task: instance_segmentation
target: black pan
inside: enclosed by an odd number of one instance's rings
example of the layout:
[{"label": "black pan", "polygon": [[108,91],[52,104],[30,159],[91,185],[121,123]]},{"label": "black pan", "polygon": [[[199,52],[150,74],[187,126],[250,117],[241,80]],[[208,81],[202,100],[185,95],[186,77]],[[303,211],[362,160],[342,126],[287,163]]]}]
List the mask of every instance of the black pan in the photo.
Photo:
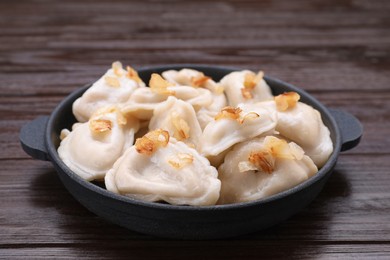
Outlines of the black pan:
[{"label": "black pan", "polygon": [[[275,95],[288,91],[294,91],[299,93],[302,101],[320,111],[325,125],[329,128],[334,146],[334,151],[327,162],[315,176],[293,188],[267,198],[250,202],[225,205],[207,206],[178,206],[166,204],[140,201],[112,193],[94,184],[84,180],[70,170],[59,158],[57,151],[60,141],[60,131],[64,128],[70,129],[75,120],[72,111],[72,103],[85,92],[90,85],[77,90],[64,99],[49,116],[40,117],[24,126],[20,132],[20,139],[22,146],[26,153],[37,159],[50,161],[56,169],[61,180],[70,193],[83,205],[91,211],[107,220],[129,229],[143,233],[157,236],[180,239],[210,239],[230,237],[257,231],[267,228],[287,219],[307,205],[318,195],[335,167],[339,152],[351,149],[358,144],[363,131],[362,126],[354,116],[339,110],[329,109],[303,90],[282,81],[269,77],[264,77]],[[186,65],[151,67],[139,70],[139,75],[145,82],[149,81],[151,73],[158,73],[170,69],[192,68],[203,72],[217,81],[236,69],[212,66],[190,65]]]}]

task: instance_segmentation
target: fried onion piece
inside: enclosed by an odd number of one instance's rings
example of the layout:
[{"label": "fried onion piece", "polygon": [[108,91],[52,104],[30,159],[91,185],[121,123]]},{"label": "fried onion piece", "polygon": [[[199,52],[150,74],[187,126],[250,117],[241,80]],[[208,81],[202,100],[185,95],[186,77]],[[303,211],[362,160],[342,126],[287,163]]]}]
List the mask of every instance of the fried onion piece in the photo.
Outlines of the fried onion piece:
[{"label": "fried onion piece", "polygon": [[118,77],[124,76],[123,75],[123,67],[121,62],[117,61],[116,61],[112,63],[112,67],[114,74]]},{"label": "fried onion piece", "polygon": [[172,167],[176,169],[180,169],[192,163],[194,159],[194,158],[191,154],[185,153],[178,153],[177,155],[168,160],[168,162]]},{"label": "fried onion piece", "polygon": [[228,119],[239,120],[240,116],[240,114],[242,111],[242,109],[238,107],[236,108],[230,106],[226,106],[228,107],[224,107],[215,117],[215,120],[226,119]]},{"label": "fried onion piece", "polygon": [[251,89],[245,88],[241,88],[241,93],[245,100],[246,99],[252,99],[253,97],[253,93],[252,95]]},{"label": "fried onion piece", "polygon": [[171,90],[168,89],[168,87],[173,86],[173,84],[162,78],[159,74],[155,73],[153,73],[149,82],[149,87],[150,87],[152,92],[154,92],[158,94],[167,95],[175,95],[175,92]]},{"label": "fried onion piece", "polygon": [[90,130],[94,133],[104,133],[111,130],[112,128],[112,123],[110,120],[104,119],[92,119],[91,121],[90,119],[89,126]]},{"label": "fried onion piece", "polygon": [[173,136],[178,140],[180,141],[188,139],[190,136],[190,128],[187,122],[178,115],[178,113],[174,112],[172,113],[171,114],[172,122],[175,129]]},{"label": "fried onion piece", "polygon": [[[274,171],[275,163],[276,158],[283,159],[298,160],[302,160],[304,152],[299,146],[294,143],[289,144],[286,140],[271,136],[268,136],[264,141],[264,149],[257,151],[252,151],[248,157],[248,161],[257,168],[257,169],[269,174]],[[245,169],[252,169],[247,165]]]},{"label": "fried onion piece", "polygon": [[155,152],[158,148],[167,146],[167,145],[169,141],[169,135],[168,131],[161,129],[157,129],[147,133],[147,134],[142,137],[137,139],[135,143],[135,148],[138,153],[150,156]]},{"label": "fried onion piece", "polygon": [[104,115],[109,113],[113,113],[117,109],[113,106],[109,107],[107,107],[101,108],[94,112],[89,121],[89,127],[92,133],[94,134],[105,133],[111,130],[113,126],[111,121],[107,119],[104,119]]},{"label": "fried onion piece", "polygon": [[252,72],[248,72],[245,76],[244,83],[243,82],[244,86],[245,87],[241,88],[241,93],[245,100],[246,99],[251,99],[253,98],[253,94],[252,92],[256,85],[263,79],[264,75],[263,71],[259,71],[256,75]]},{"label": "fried onion piece", "polygon": [[211,79],[211,77],[206,76],[202,73],[200,73],[200,75],[196,77],[192,77],[191,80],[191,86],[196,87],[200,87],[204,86],[204,85],[207,81]]},{"label": "fried onion piece", "polygon": [[260,117],[260,115],[255,112],[250,112],[241,117],[240,113],[242,112],[242,109],[238,107],[236,108],[230,106],[226,106],[228,107],[224,107],[215,117],[215,120],[226,119],[230,119],[235,120],[239,123],[242,124],[246,121],[244,120],[251,120]]},{"label": "fried onion piece", "polygon": [[143,82],[141,78],[139,76],[137,71],[131,67],[129,66],[126,67],[127,72],[126,76],[131,79],[137,82],[137,83],[141,83]]},{"label": "fried onion piece", "polygon": [[254,170],[257,170],[257,167],[252,163],[248,161],[242,161],[238,163],[239,172],[241,173]]},{"label": "fried onion piece", "polygon": [[248,161],[254,165],[255,167],[263,172],[270,174],[274,171],[274,166],[275,160],[271,154],[266,151],[259,151],[257,152],[251,152],[248,158]]},{"label": "fried onion piece", "polygon": [[265,144],[266,148],[273,157],[287,159],[295,159],[295,157],[291,151],[291,147],[289,145],[286,140],[270,136],[266,139],[265,140]]},{"label": "fried onion piece", "polygon": [[248,113],[241,119],[239,121],[240,124],[243,124],[247,119],[252,120],[260,117],[260,115],[255,112],[250,112]]},{"label": "fried onion piece", "polygon": [[300,96],[298,93],[294,92],[286,92],[284,93],[279,95],[275,97],[276,106],[279,111],[286,111],[287,109],[295,107],[300,98]]},{"label": "fried onion piece", "polygon": [[125,125],[127,124],[127,120],[123,113],[114,105],[112,106],[104,107],[97,110],[92,114],[91,119],[91,120],[95,120],[100,119],[106,114],[116,112],[117,114],[117,123],[120,125]]}]

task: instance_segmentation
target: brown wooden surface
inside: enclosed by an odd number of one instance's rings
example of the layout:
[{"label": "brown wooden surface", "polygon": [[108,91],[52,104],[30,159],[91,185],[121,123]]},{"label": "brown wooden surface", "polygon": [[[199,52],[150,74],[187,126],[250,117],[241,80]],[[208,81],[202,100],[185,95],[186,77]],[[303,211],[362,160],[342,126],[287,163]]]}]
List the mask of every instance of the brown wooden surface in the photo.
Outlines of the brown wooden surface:
[{"label": "brown wooden surface", "polygon": [[[0,258],[92,258],[97,259],[110,258],[165,259],[194,257],[214,259],[235,258],[246,259],[278,257],[283,259],[290,258],[390,259],[390,1],[355,0],[335,1],[203,1],[21,1],[0,1],[0,254]],[[160,64],[187,63],[227,65],[256,70],[262,69],[269,75],[280,78],[308,91],[329,107],[342,109],[356,115],[364,125],[365,131],[360,146],[341,155],[333,175],[318,198],[305,209],[284,223],[265,231],[226,240],[206,241],[175,241],[143,235],[113,225],[90,213],[73,199],[60,182],[50,163],[33,160],[21,150],[17,134],[22,125],[40,115],[48,115],[61,99],[75,89],[98,78],[115,59],[137,67]]]}]

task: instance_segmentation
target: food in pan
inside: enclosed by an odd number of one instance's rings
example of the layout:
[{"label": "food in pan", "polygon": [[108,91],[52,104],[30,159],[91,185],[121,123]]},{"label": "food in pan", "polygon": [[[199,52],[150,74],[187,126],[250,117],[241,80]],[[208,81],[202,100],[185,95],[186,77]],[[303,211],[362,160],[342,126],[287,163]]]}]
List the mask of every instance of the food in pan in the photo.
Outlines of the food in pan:
[{"label": "food in pan", "polygon": [[128,100],[134,90],[145,85],[142,81],[135,70],[128,66],[125,71],[120,62],[114,62],[111,69],[110,69],[97,81],[79,98],[73,103],[73,113],[79,122],[84,122],[88,121],[92,114],[99,108],[108,105],[113,105],[120,104]]},{"label": "food in pan", "polygon": [[173,83],[177,85],[186,86],[191,86],[197,88],[204,88],[210,91],[212,97],[212,101],[209,105],[205,105],[200,108],[196,110],[197,119],[202,129],[204,129],[207,124],[213,120],[215,116],[219,113],[221,109],[227,106],[227,101],[226,97],[224,93],[224,88],[209,77],[204,75],[202,72],[191,69],[183,69],[179,71],[173,70],[164,71],[162,75],[167,81]]},{"label": "food in pan", "polygon": [[273,98],[271,90],[263,78],[264,73],[261,71],[256,74],[252,71],[244,70],[230,73],[221,79],[220,83],[224,90],[228,100],[229,105],[234,107],[240,104],[244,103],[248,104],[268,100]]},{"label": "food in pan", "polygon": [[125,118],[117,107],[104,107],[97,110],[91,117],[88,122],[73,124],[71,133],[65,129],[61,131],[61,144],[58,149],[59,156],[70,169],[84,179],[89,181],[99,179],[103,179],[107,171],[111,168],[113,164],[123,153],[125,149],[133,145],[135,132],[139,129],[139,122],[129,117]]},{"label": "food in pan", "polygon": [[133,95],[131,95],[127,102],[124,102],[122,109],[124,113],[133,115],[141,120],[148,120],[152,117],[155,106],[164,101],[170,96],[174,96],[179,99],[186,101],[194,107],[195,111],[197,111],[203,107],[206,107],[212,104],[213,98],[211,91],[197,86],[179,85],[177,83],[169,82],[157,74],[152,74],[149,84],[149,87],[141,87],[134,91]]},{"label": "food in pan", "polygon": [[149,201],[165,201],[172,204],[201,206],[206,205],[214,205],[219,197],[221,183],[219,179],[217,170],[212,166],[207,159],[202,156],[194,149],[170,136],[169,132],[161,129],[157,129],[150,132],[143,137],[138,139],[134,146],[130,147],[108,172],[105,179],[105,183],[108,190],[127,196]]},{"label": "food in pan", "polygon": [[73,103],[73,113],[78,121],[70,130],[63,129],[58,153],[66,165],[75,173],[87,181],[104,179],[107,190],[129,197],[147,201],[163,201],[171,204],[199,206],[243,202],[264,198],[296,186],[316,174],[328,159],[333,149],[329,131],[322,121],[320,113],[312,107],[301,102],[298,93],[289,92],[274,97],[261,72],[256,73],[247,70],[232,72],[216,82],[202,72],[191,69],[168,70],[158,74],[152,74],[147,87],[135,70],[129,67],[125,71],[120,62],[114,62],[111,69],[79,98]]},{"label": "food in pan", "polygon": [[161,128],[167,130],[172,137],[187,144],[189,146],[195,147],[199,144],[202,133],[202,130],[197,119],[195,111],[193,107],[188,103],[182,100],[176,98],[171,96],[165,101],[158,105],[155,109],[152,117],[149,123],[149,129],[156,129]]},{"label": "food in pan", "polygon": [[224,163],[219,168],[219,177],[222,183],[222,188],[219,203],[224,204],[238,202],[245,202],[264,198],[295,186],[311,177],[318,171],[317,167],[310,158],[306,155],[301,147],[292,142],[273,136],[267,136],[250,140],[236,145],[231,151],[226,154]]}]

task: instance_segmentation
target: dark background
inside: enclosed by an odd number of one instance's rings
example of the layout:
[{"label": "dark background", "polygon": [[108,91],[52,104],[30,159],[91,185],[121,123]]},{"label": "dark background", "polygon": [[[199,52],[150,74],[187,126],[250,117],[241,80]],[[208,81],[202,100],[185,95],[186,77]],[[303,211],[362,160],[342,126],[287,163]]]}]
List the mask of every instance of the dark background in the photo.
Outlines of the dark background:
[{"label": "dark background", "polygon": [[[102,258],[166,259],[194,257],[204,259],[296,258],[389,259],[390,255],[390,113],[390,1],[345,0],[341,1],[279,1],[275,0],[259,1],[7,1],[0,1],[0,258]],[[115,59],[138,68],[143,66],[179,63],[214,64],[264,71],[268,75],[282,79],[304,89],[328,106],[348,111],[360,119],[364,126],[365,132],[360,146],[341,155],[333,175],[318,198],[305,209],[287,221],[265,231],[226,240],[204,241],[175,241],[143,235],[113,225],[92,214],[76,202],[63,187],[50,163],[33,160],[20,149],[18,133],[21,126],[40,115],[49,115],[58,102],[72,91],[100,77]]]}]

